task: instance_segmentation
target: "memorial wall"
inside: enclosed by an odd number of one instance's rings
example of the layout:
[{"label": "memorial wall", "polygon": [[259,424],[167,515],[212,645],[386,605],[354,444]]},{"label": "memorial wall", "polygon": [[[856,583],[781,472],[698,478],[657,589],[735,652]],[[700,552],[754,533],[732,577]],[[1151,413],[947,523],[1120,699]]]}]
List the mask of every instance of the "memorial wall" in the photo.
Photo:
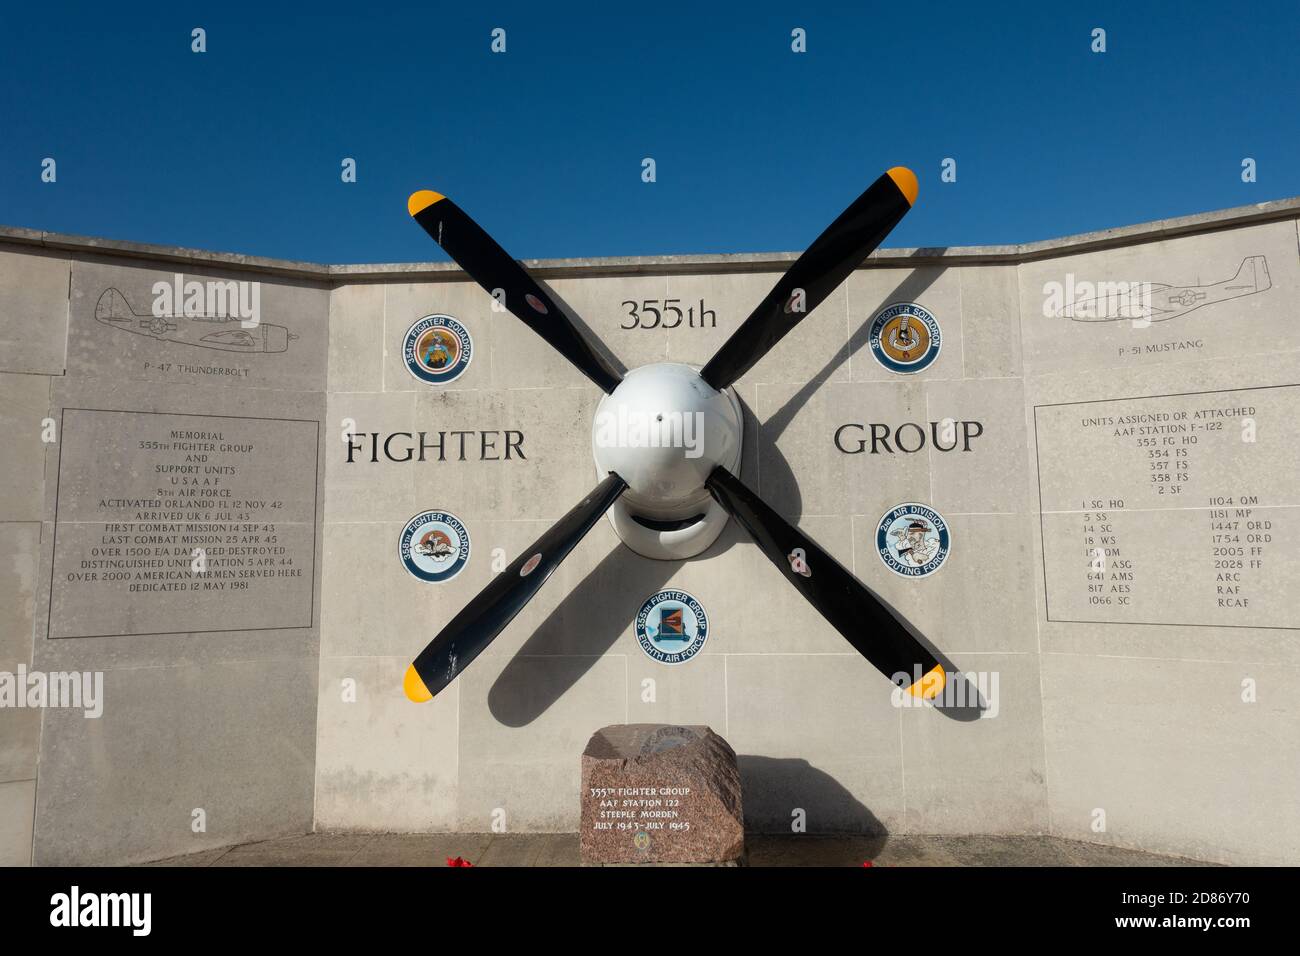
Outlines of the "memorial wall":
[{"label": "memorial wall", "polygon": [[[1295,476],[1300,404],[1300,201],[1288,201],[1024,246],[880,251],[735,385],[746,419],[740,478],[907,617],[954,675],[938,707],[907,699],[843,641],[734,524],[699,558],[665,563],[633,554],[602,519],[494,643],[432,703],[413,705],[401,690],[407,664],[445,622],[597,483],[591,429],[600,391],[451,265],[318,266],[8,230],[0,231],[0,413],[8,438],[0,479],[0,672],[46,674],[47,706],[0,706],[0,863],[132,862],[312,830],[578,831],[583,753],[593,732],[618,723],[712,728],[738,755],[746,828],[768,832],[1040,833],[1227,862],[1294,863],[1300,858],[1300,709],[1287,690],[1300,675],[1300,503]],[[790,255],[561,260],[529,265],[629,369],[650,362],[704,363],[794,260]],[[81,699],[52,706],[57,674],[76,675]],[[682,826],[692,803],[652,815]],[[678,621],[680,635],[646,628],[647,619]]]},{"label": "memorial wall", "polygon": [[12,437],[5,463],[3,671],[27,670],[26,697],[0,710],[4,742],[0,793],[4,862],[86,864],[134,861],[220,844],[304,832],[312,827],[319,628],[319,521],[329,285],[324,278],[251,271],[239,258],[71,239],[63,249],[48,237],[20,234],[0,252],[0,304],[5,428]]}]

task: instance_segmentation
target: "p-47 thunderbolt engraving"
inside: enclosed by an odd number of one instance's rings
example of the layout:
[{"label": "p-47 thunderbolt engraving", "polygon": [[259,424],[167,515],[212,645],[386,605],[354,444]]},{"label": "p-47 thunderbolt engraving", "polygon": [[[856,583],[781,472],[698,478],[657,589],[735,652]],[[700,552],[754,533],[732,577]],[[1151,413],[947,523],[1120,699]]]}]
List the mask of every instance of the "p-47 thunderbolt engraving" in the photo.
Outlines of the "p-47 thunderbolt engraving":
[{"label": "p-47 thunderbolt engraving", "polygon": [[1070,292],[1088,294],[1087,298],[1077,298],[1067,293],[1065,297],[1066,303],[1054,311],[1054,317],[1086,322],[1100,322],[1126,320],[1165,321],[1226,300],[1267,291],[1271,284],[1265,256],[1253,256],[1244,259],[1234,277],[1213,284],[1189,286],[1171,286],[1163,283],[1125,282],[1069,283]]},{"label": "p-47 thunderbolt engraving", "polygon": [[123,293],[115,288],[108,288],[98,299],[95,310],[95,319],[100,323],[126,331],[173,343],[233,352],[256,353],[285,352],[290,340],[299,338],[284,327],[260,322],[246,328],[238,316],[201,314],[197,315],[156,315],[134,312]]}]

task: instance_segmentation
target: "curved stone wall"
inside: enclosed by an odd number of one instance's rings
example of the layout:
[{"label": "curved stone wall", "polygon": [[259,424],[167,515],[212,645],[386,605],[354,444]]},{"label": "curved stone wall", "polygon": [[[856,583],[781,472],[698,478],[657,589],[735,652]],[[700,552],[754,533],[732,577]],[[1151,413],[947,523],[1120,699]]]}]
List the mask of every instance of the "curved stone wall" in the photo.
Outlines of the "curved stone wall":
[{"label": "curved stone wall", "polygon": [[[447,692],[421,708],[404,699],[400,676],[414,653],[504,565],[596,484],[589,437],[598,390],[449,265],[319,266],[9,230],[0,231],[0,410],[8,440],[0,476],[0,672],[84,678],[82,706],[0,706],[0,863],[95,863],[148,859],[312,829],[569,831],[578,827],[579,754],[594,729],[616,722],[706,724],[739,753],[748,827],[779,832],[1042,833],[1229,862],[1294,863],[1300,856],[1298,709],[1287,689],[1300,674],[1300,506],[1293,472],[1300,417],[1297,200],[1019,247],[885,251],[873,257],[736,386],[747,415],[742,479],[916,623],[954,674],[944,707],[909,707],[785,582],[733,524],[702,558],[667,564],[636,557],[601,521],[525,610]],[[704,362],[792,261],[792,255],[552,261],[530,264],[627,367],[658,361]],[[709,641],[685,664],[667,667],[643,653],[633,623],[643,602],[663,588],[687,591],[708,611]],[[440,584],[409,574],[397,551],[406,524],[425,511],[454,514],[472,543],[462,569]],[[427,315],[451,316],[473,340],[465,368],[436,386],[411,373],[404,347],[412,326]],[[948,548],[940,562],[904,555],[910,503],[941,519]],[[900,311],[929,336],[921,354],[897,350]],[[258,312],[255,324],[211,320],[231,302]]]}]

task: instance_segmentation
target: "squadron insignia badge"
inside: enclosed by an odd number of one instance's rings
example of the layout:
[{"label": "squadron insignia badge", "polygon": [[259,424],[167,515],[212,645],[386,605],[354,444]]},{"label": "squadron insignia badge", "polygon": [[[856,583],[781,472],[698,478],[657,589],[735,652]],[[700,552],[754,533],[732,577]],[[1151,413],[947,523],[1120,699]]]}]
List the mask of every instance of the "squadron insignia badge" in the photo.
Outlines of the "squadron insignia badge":
[{"label": "squadron insignia badge", "polygon": [[441,314],[431,314],[423,317],[413,324],[405,335],[402,352],[404,363],[413,376],[426,383],[436,385],[446,384],[458,378],[469,366],[473,351],[472,337],[466,328],[453,317]]},{"label": "squadron insignia badge", "polygon": [[454,514],[438,511],[425,511],[411,518],[404,527],[399,540],[399,556],[406,570],[415,577],[425,582],[440,583],[455,577],[466,565],[470,552],[470,537],[463,523]]},{"label": "squadron insignia badge", "polygon": [[890,371],[907,374],[919,372],[932,364],[939,354],[941,343],[940,327],[934,315],[916,303],[894,303],[878,313],[871,324],[868,341],[873,354],[879,363]]},{"label": "squadron insignia badge", "polygon": [[654,660],[667,664],[682,664],[697,654],[707,640],[708,628],[707,616],[701,604],[689,593],[678,590],[663,590],[653,595],[643,603],[635,622],[636,636],[644,652]]},{"label": "squadron insignia badge", "polygon": [[883,563],[897,574],[906,577],[924,577],[934,573],[940,568],[950,553],[950,536],[948,527],[942,516],[935,510],[917,503],[904,503],[885,513],[879,521],[876,536],[876,550]]}]

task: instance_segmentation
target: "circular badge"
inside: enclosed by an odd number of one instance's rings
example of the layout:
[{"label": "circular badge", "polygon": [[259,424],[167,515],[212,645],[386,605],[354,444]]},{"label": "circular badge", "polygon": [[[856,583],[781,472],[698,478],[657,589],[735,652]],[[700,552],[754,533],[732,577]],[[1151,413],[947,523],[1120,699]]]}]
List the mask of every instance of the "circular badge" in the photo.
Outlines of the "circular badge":
[{"label": "circular badge", "polygon": [[421,381],[436,385],[449,383],[465,372],[472,358],[473,344],[469,331],[453,317],[441,314],[426,315],[412,325],[406,334],[403,345],[403,359],[410,373]]},{"label": "circular badge", "polygon": [[689,593],[678,590],[662,590],[645,601],[636,618],[635,629],[638,640],[645,653],[654,660],[671,665],[684,663],[698,653],[707,639],[708,627],[707,615],[698,601]]},{"label": "circular badge", "polygon": [[665,752],[688,744],[700,739],[698,733],[689,727],[679,726],[661,726],[652,732],[642,745],[639,751],[639,756],[645,757]]},{"label": "circular badge", "polygon": [[399,540],[399,556],[407,571],[422,581],[440,583],[455,577],[464,568],[470,554],[470,537],[463,523],[454,514],[438,511],[427,511],[416,515],[406,523]]},{"label": "circular badge", "polygon": [[938,356],[941,345],[941,333],[937,319],[927,310],[915,303],[894,303],[876,315],[870,327],[869,344],[873,354],[880,364],[891,371],[901,373],[916,373],[931,365]]},{"label": "circular badge", "polygon": [[938,570],[950,553],[950,538],[948,526],[943,518],[937,511],[918,503],[904,503],[885,513],[879,521],[876,537],[876,548],[881,560],[894,572],[905,577],[925,577]]}]

